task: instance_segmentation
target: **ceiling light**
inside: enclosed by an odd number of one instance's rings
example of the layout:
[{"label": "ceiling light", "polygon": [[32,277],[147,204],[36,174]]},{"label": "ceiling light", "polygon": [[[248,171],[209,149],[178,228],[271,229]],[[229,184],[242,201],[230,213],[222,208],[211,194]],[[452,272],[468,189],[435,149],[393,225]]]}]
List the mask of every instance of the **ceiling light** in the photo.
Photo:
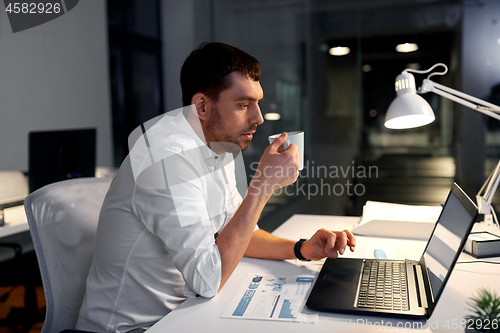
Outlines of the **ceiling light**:
[{"label": "ceiling light", "polygon": [[281,117],[282,116],[278,113],[270,112],[272,113],[266,113],[264,116],[265,120],[274,121],[279,120]]},{"label": "ceiling light", "polygon": [[343,47],[340,46],[336,47],[330,48],[329,53],[330,54],[334,56],[341,56],[346,55],[350,53],[350,48],[348,47]]},{"label": "ceiling light", "polygon": [[418,63],[410,63],[406,65],[406,68],[409,68],[415,70],[419,70],[421,67],[422,66]]},{"label": "ceiling light", "polygon": [[417,50],[418,50],[418,45],[413,43],[403,43],[405,44],[400,44],[396,46],[396,51],[404,53],[413,52]]}]

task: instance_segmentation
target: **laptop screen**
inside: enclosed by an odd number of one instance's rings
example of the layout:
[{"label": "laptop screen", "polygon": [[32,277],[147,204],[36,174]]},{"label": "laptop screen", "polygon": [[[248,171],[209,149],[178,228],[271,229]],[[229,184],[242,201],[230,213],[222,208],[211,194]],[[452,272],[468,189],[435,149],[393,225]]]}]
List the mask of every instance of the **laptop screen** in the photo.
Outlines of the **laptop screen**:
[{"label": "laptop screen", "polygon": [[78,129],[30,132],[28,137],[29,145],[29,190],[32,192],[48,184],[72,178],[87,177],[94,177],[96,164],[96,128],[89,129]]},{"label": "laptop screen", "polygon": [[[435,301],[446,277],[453,265],[455,257],[458,255],[462,241],[470,231],[471,221],[475,216],[470,214],[467,209],[457,197],[453,191],[451,191],[428,244],[423,256],[427,270],[431,292],[434,301]],[[465,200],[471,201],[465,195]]]}]

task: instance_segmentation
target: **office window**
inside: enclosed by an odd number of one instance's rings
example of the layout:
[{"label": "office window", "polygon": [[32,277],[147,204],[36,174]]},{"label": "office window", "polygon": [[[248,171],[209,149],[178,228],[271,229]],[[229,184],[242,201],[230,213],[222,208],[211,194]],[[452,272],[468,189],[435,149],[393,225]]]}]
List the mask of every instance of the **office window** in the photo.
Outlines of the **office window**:
[{"label": "office window", "polygon": [[108,19],[110,54],[110,73],[111,77],[113,132],[114,152],[114,166],[119,166],[128,153],[128,136],[132,130],[146,121],[155,117],[163,112],[162,80],[162,61],[159,4],[159,0],[108,0]]}]

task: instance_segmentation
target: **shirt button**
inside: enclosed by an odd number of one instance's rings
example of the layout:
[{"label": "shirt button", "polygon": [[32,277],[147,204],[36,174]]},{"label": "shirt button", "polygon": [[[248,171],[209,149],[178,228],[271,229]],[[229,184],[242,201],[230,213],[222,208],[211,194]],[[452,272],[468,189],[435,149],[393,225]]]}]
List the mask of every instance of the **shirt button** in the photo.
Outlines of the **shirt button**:
[{"label": "shirt button", "polygon": [[215,156],[216,161],[219,157],[220,156]]}]

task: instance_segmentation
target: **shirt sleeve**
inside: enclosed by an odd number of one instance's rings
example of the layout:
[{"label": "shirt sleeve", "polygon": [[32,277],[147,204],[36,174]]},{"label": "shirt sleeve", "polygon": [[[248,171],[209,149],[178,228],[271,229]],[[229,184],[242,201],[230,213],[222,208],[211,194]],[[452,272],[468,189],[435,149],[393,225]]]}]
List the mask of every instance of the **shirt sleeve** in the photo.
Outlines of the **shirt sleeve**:
[{"label": "shirt sleeve", "polygon": [[202,159],[196,151],[181,151],[160,160],[145,170],[150,185],[157,182],[157,186],[140,187],[136,184],[132,205],[135,213],[149,231],[158,237],[163,243],[165,249],[172,257],[174,265],[181,273],[186,283],[185,296],[199,295],[205,297],[211,297],[215,296],[220,286],[221,276],[221,257],[214,238],[215,229],[211,221],[215,213],[207,203],[209,195],[206,184],[206,178],[211,176]]}]

